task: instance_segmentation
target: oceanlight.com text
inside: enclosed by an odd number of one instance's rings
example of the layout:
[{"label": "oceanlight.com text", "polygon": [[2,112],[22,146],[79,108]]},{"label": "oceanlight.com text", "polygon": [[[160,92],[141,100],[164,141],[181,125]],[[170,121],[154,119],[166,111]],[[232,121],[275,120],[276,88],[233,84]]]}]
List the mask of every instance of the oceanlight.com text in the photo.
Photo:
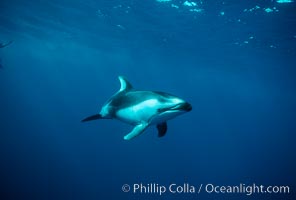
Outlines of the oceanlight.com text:
[{"label": "oceanlight.com text", "polygon": [[165,185],[166,184],[152,183],[136,183],[132,184],[124,184],[122,187],[122,191],[126,193],[128,192],[134,194],[152,194],[163,195],[167,193],[176,194],[198,194],[202,193],[213,194],[243,194],[249,196],[255,194],[290,194],[290,187],[286,185],[287,186],[281,185],[282,186],[271,185],[267,186],[253,183],[254,184],[245,184],[241,183],[237,185],[217,185],[209,183],[205,184],[200,184],[196,185],[188,183],[176,184],[178,183],[173,183]]}]

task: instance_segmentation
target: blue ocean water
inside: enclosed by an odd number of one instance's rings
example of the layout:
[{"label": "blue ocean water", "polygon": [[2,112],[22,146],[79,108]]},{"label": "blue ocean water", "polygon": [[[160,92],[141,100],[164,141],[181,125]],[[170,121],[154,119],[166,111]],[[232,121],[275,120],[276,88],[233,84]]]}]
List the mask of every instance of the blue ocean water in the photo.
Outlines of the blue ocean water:
[{"label": "blue ocean water", "polygon": [[[50,0],[1,0],[0,5],[0,41],[4,44],[9,41],[14,41],[10,45],[0,49],[0,199],[7,200],[78,199],[260,199],[295,199],[296,113],[296,3],[271,0],[251,1],[155,0],[140,1],[134,0]],[[124,141],[123,136],[133,128],[117,120],[101,120],[81,124],[81,119],[99,112],[102,104],[119,89],[118,75],[125,75],[136,89],[165,91],[179,96],[192,104],[194,110],[168,122],[168,132],[164,138],[158,138],[156,127],[150,127],[143,134],[131,141]],[[218,186],[253,185],[290,186],[290,194],[253,194],[207,193],[204,188],[208,183]],[[189,192],[159,194],[155,192],[133,191],[133,185],[141,183],[145,186],[154,185],[169,187],[172,182],[182,186],[187,183],[196,187],[195,195]],[[123,192],[122,187],[125,183],[131,186],[131,192]],[[202,192],[198,195],[196,190],[203,184]]]}]

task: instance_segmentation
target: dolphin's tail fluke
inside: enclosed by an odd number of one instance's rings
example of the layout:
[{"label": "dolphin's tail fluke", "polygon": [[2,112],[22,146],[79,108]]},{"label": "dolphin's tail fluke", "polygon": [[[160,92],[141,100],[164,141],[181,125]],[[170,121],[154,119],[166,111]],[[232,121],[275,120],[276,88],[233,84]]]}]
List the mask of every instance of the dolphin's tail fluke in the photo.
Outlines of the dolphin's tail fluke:
[{"label": "dolphin's tail fluke", "polygon": [[97,115],[93,115],[86,118],[81,121],[82,122],[90,121],[95,120],[102,119],[102,116],[99,114],[95,114]]}]

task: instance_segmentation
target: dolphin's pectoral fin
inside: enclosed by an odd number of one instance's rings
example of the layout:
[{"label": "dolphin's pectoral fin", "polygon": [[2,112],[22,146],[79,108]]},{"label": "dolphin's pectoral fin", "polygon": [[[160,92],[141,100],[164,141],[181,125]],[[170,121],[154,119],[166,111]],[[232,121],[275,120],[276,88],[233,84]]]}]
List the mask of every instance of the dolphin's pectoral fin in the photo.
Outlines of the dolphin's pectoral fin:
[{"label": "dolphin's pectoral fin", "polygon": [[82,122],[84,122],[93,120],[102,119],[102,116],[99,114],[95,114],[97,115],[93,115],[86,118],[81,121]]},{"label": "dolphin's pectoral fin", "polygon": [[132,139],[140,134],[147,128],[149,124],[147,123],[143,123],[141,124],[140,124],[134,127],[134,129],[128,134],[124,136],[124,140],[128,140]]},{"label": "dolphin's pectoral fin", "polygon": [[158,137],[162,137],[166,134],[167,130],[167,124],[168,123],[164,122],[160,124],[157,124],[158,133]]}]

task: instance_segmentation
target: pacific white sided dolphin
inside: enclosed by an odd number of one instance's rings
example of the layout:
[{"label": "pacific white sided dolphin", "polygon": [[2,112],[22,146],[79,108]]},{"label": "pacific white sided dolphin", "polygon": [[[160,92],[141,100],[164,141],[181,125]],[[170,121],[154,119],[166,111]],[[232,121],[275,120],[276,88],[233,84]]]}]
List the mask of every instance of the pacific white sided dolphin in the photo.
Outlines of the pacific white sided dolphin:
[{"label": "pacific white sided dolphin", "polygon": [[0,48],[3,48],[10,45],[13,41],[10,41],[6,43],[0,43]]},{"label": "pacific white sided dolphin", "polygon": [[134,126],[133,130],[131,132],[124,136],[124,140],[129,140],[137,136],[142,133],[148,126],[152,125],[156,125],[158,130],[158,136],[160,137],[164,136],[167,130],[167,121],[183,113],[188,112],[192,110],[192,106],[185,101],[175,96],[171,95],[167,93],[154,91],[145,91],[135,90],[125,77],[119,76],[119,80],[121,84],[120,90],[109,99],[103,106],[99,114],[93,115],[82,120],[83,122],[100,119],[110,119],[114,118]]}]

